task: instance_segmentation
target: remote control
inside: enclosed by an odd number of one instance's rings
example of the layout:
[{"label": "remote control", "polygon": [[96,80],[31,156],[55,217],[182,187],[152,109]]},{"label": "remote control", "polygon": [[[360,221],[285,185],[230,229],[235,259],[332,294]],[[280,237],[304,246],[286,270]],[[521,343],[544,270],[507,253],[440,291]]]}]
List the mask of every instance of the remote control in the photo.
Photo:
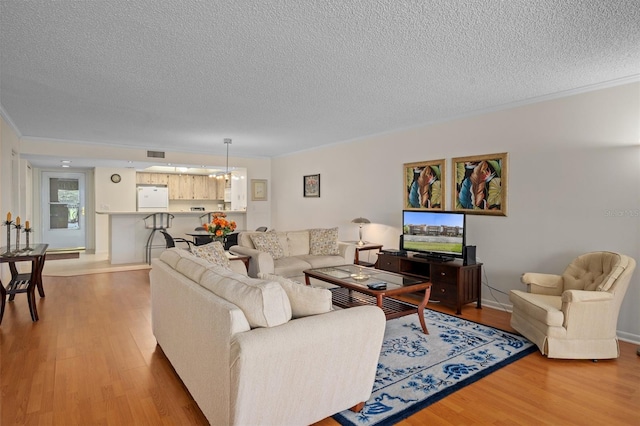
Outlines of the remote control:
[{"label": "remote control", "polygon": [[378,282],[376,283],[371,283],[366,286],[369,288],[375,290],[382,290],[386,289],[387,285],[385,282]]}]

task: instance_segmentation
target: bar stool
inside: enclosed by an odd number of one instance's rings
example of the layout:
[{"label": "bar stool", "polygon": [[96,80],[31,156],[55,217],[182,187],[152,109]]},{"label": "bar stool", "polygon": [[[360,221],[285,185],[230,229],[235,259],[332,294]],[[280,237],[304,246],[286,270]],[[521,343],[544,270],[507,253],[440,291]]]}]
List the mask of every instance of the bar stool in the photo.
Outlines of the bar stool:
[{"label": "bar stool", "polygon": [[153,241],[156,231],[165,230],[171,227],[172,221],[174,217],[171,213],[153,213],[144,218],[145,228],[151,229],[145,248],[145,261],[149,264],[151,264],[151,253],[153,248],[166,248],[166,243],[153,245]]}]

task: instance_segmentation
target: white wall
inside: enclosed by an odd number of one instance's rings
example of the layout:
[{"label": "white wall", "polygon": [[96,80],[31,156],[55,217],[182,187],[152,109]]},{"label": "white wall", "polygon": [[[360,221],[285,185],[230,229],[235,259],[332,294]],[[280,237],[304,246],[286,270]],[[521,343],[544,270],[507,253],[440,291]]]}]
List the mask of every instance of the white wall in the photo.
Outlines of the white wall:
[{"label": "white wall", "polygon": [[[389,248],[398,248],[403,201],[402,184],[403,163],[446,158],[448,176],[446,206],[451,209],[451,157],[509,152],[508,217],[468,215],[468,244],[475,244],[486,275],[485,282],[498,291],[490,292],[483,286],[483,304],[510,307],[506,293],[511,289],[525,287],[520,282],[520,275],[527,271],[558,273],[576,256],[587,251],[608,250],[621,252],[640,260],[639,230],[640,192],[640,83],[634,83],[424,127],[390,133],[279,158],[273,161],[272,186],[274,227],[283,230],[316,227],[340,226],[340,239],[351,240],[357,239],[357,225],[349,223],[354,217],[363,216],[375,223],[364,228],[365,239],[382,243]],[[618,329],[622,338],[640,343],[640,271],[636,271],[622,308]],[[303,175],[321,173],[321,198],[304,198],[302,191]]]}]

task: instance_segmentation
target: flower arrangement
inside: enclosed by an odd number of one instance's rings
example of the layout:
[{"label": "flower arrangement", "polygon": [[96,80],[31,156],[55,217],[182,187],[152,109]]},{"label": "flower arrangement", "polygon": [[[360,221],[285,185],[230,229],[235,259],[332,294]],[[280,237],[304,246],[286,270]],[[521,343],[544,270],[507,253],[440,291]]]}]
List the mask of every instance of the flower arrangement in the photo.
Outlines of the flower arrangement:
[{"label": "flower arrangement", "polygon": [[203,226],[206,230],[208,232],[212,234],[216,237],[224,237],[231,233],[235,230],[237,225],[235,221],[228,221],[225,214],[221,212],[217,212],[213,214],[213,218],[211,223],[204,224]]}]

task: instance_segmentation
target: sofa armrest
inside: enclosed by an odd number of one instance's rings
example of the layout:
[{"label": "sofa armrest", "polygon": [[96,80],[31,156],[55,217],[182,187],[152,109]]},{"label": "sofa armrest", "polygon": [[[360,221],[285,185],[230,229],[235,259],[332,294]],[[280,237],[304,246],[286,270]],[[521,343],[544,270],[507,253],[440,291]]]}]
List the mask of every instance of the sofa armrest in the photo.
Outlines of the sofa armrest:
[{"label": "sofa armrest", "polygon": [[233,407],[232,420],[234,424],[310,424],[370,399],[386,324],[383,311],[373,306],[363,306],[296,319],[277,327],[257,329],[235,335],[231,346],[231,379]]},{"label": "sofa armrest", "polygon": [[238,245],[233,245],[229,250],[232,254],[248,256],[250,257],[248,272],[248,275],[253,278],[257,278],[257,274],[261,272],[266,273],[273,274],[275,270],[273,257],[268,253],[251,248]]},{"label": "sofa armrest", "polygon": [[354,244],[346,243],[342,242],[338,242],[338,247],[341,255],[344,259],[346,264],[350,264],[354,263],[355,258],[355,254],[356,248]]},{"label": "sofa armrest", "polygon": [[529,272],[522,275],[521,281],[529,286],[530,293],[538,294],[553,295],[559,296],[562,294],[563,286],[563,280],[560,275],[537,273],[533,273]]}]

